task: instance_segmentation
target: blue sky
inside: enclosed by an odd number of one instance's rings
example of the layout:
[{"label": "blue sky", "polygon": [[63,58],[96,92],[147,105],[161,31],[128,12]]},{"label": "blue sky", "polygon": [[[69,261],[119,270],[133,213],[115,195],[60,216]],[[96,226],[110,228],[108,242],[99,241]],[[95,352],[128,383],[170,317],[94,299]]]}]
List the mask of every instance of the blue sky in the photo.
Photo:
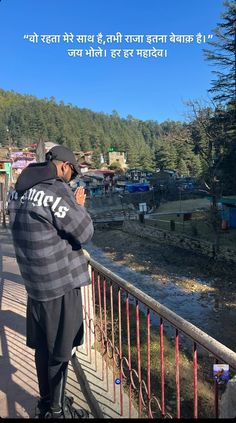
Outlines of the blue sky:
[{"label": "blue sky", "polygon": [[[167,119],[185,120],[187,109],[184,101],[198,99],[203,100],[208,98],[207,91],[210,87],[210,81],[214,78],[212,65],[204,59],[202,50],[208,44],[196,42],[196,34],[200,32],[207,37],[221,20],[220,16],[224,9],[222,0],[67,0],[0,0],[0,88],[33,95],[39,98],[54,97],[58,101],[62,101],[98,112],[110,113],[115,109],[122,118],[130,115],[143,120],[153,119],[159,123]],[[137,55],[137,50],[156,49],[167,50],[167,57],[142,58]],[[194,34],[194,41],[190,43],[171,43],[168,36],[172,33],[177,34]],[[107,40],[106,35],[122,33],[122,43],[113,43],[97,44],[97,33],[103,33],[103,40]],[[167,36],[167,43],[147,44],[145,36],[149,34],[162,34]],[[120,50],[129,49],[133,50],[133,56],[127,59],[123,57],[111,58],[111,48]],[[44,44],[40,36],[45,34],[61,34],[60,42],[55,44]],[[91,58],[84,54],[91,47],[106,50],[107,57]],[[128,34],[137,34],[144,35],[144,43],[128,44],[123,37]],[[75,36],[81,34],[90,34],[95,36],[95,43],[79,44]],[[67,49],[83,49],[83,57],[69,57]],[[35,33],[39,35],[38,43],[33,43],[23,37]],[[67,32],[74,35],[73,43],[65,43],[62,36]]]}]

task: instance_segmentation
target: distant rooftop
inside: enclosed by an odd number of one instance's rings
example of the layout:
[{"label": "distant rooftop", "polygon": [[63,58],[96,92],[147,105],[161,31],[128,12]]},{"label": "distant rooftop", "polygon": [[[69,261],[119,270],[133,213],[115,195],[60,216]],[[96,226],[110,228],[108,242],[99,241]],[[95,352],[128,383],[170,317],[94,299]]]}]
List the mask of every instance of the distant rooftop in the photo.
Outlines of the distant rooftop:
[{"label": "distant rooftop", "polygon": [[220,200],[221,203],[224,204],[231,204],[236,205],[236,195],[232,196],[224,197],[223,196]]}]

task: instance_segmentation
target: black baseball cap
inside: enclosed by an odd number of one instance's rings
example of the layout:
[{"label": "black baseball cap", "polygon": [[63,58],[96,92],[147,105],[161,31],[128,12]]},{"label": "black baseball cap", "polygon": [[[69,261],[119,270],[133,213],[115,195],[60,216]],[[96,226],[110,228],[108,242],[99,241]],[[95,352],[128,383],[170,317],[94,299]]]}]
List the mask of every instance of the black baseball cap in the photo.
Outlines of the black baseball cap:
[{"label": "black baseball cap", "polygon": [[74,154],[70,149],[66,147],[61,145],[58,145],[53,147],[46,153],[45,157],[46,161],[57,160],[70,163],[73,167],[73,168],[75,174],[74,176],[78,175],[80,172],[78,165],[76,161],[76,158]]}]

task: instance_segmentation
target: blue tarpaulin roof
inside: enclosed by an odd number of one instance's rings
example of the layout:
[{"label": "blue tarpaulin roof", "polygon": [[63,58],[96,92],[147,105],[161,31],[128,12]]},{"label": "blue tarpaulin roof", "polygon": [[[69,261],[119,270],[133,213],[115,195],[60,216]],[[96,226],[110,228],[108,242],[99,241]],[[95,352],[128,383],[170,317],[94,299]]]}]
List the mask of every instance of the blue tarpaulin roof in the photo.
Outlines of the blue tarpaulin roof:
[{"label": "blue tarpaulin roof", "polygon": [[135,183],[133,184],[126,184],[126,188],[130,193],[135,192],[144,192],[149,190],[149,184],[147,183]]}]

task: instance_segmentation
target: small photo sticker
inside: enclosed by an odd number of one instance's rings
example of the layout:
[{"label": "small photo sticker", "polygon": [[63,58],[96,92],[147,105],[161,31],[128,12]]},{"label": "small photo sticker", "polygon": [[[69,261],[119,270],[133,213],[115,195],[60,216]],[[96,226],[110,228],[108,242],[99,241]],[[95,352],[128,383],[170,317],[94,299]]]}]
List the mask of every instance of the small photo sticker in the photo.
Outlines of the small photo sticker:
[{"label": "small photo sticker", "polygon": [[227,364],[214,364],[213,367],[213,379],[219,383],[222,382],[228,381],[229,379],[229,365]]}]

